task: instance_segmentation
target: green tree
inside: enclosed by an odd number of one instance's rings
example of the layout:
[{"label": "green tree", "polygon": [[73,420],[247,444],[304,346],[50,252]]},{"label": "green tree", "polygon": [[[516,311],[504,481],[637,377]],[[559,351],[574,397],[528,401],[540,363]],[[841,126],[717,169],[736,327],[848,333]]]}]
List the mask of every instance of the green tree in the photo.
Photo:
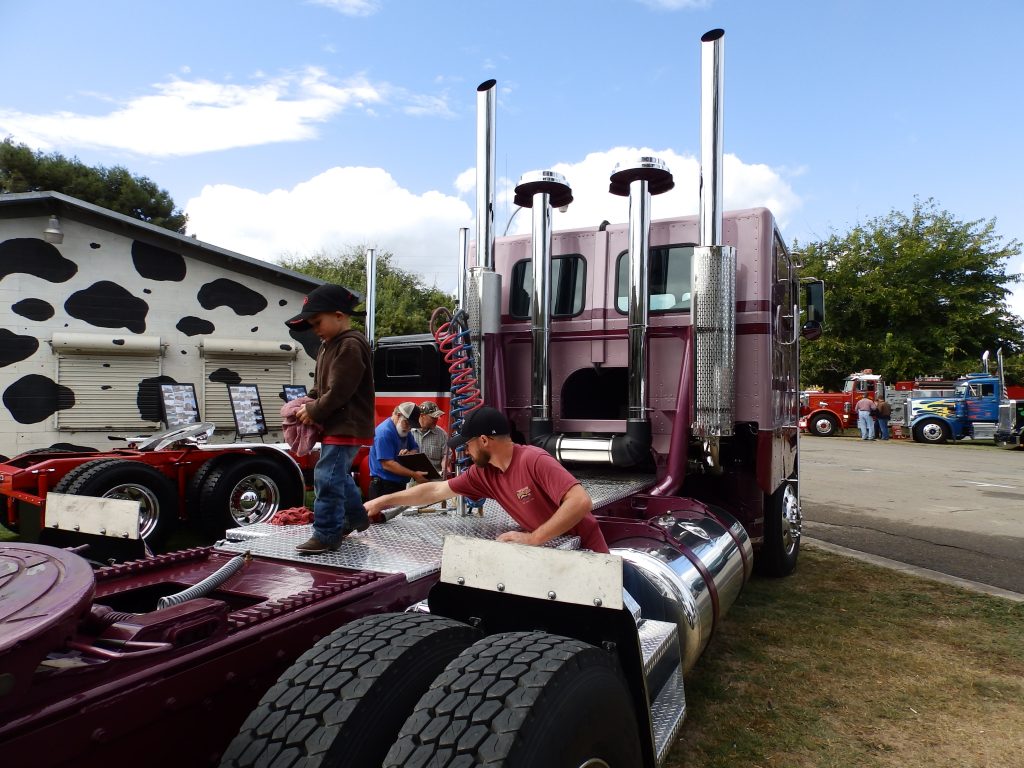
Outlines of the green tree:
[{"label": "green tree", "polygon": [[[430,317],[435,308],[442,306],[452,308],[455,302],[454,296],[434,288],[423,287],[421,276],[394,266],[392,252],[377,250],[376,255],[376,338],[429,332]],[[366,293],[366,248],[362,246],[351,246],[332,255],[321,250],[309,256],[287,256],[281,261],[284,267]]]},{"label": "green tree", "polygon": [[46,154],[40,151],[34,152],[25,144],[15,144],[9,136],[0,145],[0,193],[40,191],[55,191],[102,207],[183,234],[187,224],[187,215],[177,208],[168,192],[160,188],[148,178],[131,174],[127,169],[117,166],[111,168],[86,166],[76,158],[69,159],[58,153]]},{"label": "green tree", "polygon": [[978,369],[981,352],[1003,347],[1005,357],[1024,354],[1024,330],[1021,319],[1010,312],[1005,302],[1011,286],[1024,276],[1005,272],[1008,259],[1021,253],[1020,241],[1005,242],[995,231],[995,220],[960,221],[930,200],[916,200],[910,215],[895,211],[820,242],[793,245],[804,264],[803,275],[823,278],[826,283],[826,321],[822,338],[802,345],[802,384],[836,388],[847,374],[870,367],[890,381],[911,379],[922,374],[954,376]]}]

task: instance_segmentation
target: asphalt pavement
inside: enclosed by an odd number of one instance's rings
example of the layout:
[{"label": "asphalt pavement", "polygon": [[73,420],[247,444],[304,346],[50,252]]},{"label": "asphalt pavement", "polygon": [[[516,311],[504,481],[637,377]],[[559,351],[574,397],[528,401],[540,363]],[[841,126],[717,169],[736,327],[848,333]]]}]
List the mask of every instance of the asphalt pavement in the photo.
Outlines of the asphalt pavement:
[{"label": "asphalt pavement", "polygon": [[909,440],[863,441],[852,434],[825,438],[801,435],[801,499],[804,516],[804,532],[810,546],[841,547],[888,564],[924,570],[921,575],[941,575],[952,582],[1024,600],[1024,450],[1003,450],[985,442],[938,445],[916,444]]}]

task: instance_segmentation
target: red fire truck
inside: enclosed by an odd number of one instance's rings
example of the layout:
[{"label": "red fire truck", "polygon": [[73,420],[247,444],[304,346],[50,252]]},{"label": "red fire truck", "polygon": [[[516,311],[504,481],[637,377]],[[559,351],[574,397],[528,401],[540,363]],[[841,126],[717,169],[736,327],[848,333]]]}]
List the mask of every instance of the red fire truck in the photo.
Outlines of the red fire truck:
[{"label": "red fire truck", "polygon": [[886,385],[881,376],[873,373],[870,368],[846,377],[841,392],[826,392],[811,390],[800,392],[800,428],[815,436],[831,436],[841,433],[843,429],[856,426],[855,402],[865,396],[877,401],[886,398]]},{"label": "red fire truck", "polygon": [[[153,766],[303,764],[358,766],[500,764],[515,768],[539,765],[663,766],[686,715],[684,680],[754,569],[780,577],[797,566],[802,522],[799,497],[799,339],[821,334],[823,285],[800,276],[768,209],[722,212],[722,30],[702,37],[702,215],[649,221],[650,199],[674,183],[665,164],[647,156],[611,172],[611,192],[630,196],[629,223],[551,233],[551,208],[572,203],[569,183],[551,171],[524,175],[516,198],[533,212],[533,236],[493,239],[495,81],[479,86],[476,262],[460,292],[467,330],[442,339],[461,391],[472,388],[513,422],[517,438],[545,447],[570,469],[590,495],[611,554],[578,551],[579,537],[563,535],[541,548],[492,541],[515,523],[491,501],[481,515],[409,510],[344,541],[338,550],[305,557],[294,550],[310,529],[287,530],[259,524],[236,529],[218,546],[90,571],[84,560],[63,550],[0,547],[0,599],[0,617],[13,632],[0,635],[0,746],[11,765],[105,765],[140,759]],[[467,404],[462,393],[451,407],[456,430]],[[391,613],[425,597],[415,612]]]}]

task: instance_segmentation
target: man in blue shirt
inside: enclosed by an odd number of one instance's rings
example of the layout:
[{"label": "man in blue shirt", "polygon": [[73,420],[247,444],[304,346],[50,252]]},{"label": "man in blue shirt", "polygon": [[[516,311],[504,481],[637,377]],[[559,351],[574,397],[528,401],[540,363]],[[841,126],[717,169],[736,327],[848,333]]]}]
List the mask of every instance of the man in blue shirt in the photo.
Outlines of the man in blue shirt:
[{"label": "man in blue shirt", "polygon": [[395,408],[391,417],[380,423],[376,428],[369,458],[371,480],[368,497],[373,498],[402,490],[406,487],[409,481],[424,482],[428,476],[425,472],[408,469],[396,461],[398,456],[418,452],[418,446],[411,432],[412,426],[418,424],[419,408],[412,402],[403,402]]}]

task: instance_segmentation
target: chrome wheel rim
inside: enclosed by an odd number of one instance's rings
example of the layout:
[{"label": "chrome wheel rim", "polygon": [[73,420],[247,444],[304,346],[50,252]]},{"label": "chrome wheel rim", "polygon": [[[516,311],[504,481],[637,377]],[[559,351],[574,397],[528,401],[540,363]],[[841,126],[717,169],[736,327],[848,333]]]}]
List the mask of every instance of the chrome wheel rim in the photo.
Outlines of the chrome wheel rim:
[{"label": "chrome wheel rim", "polygon": [[942,438],[944,431],[941,424],[935,422],[931,422],[922,426],[921,433],[926,440],[932,442],[936,442]]},{"label": "chrome wheel rim", "polygon": [[229,513],[234,524],[240,527],[268,521],[279,510],[281,499],[280,491],[275,481],[267,475],[253,474],[242,478],[233,488],[229,497]]},{"label": "chrome wheel rim", "polygon": [[833,425],[830,419],[822,417],[814,421],[814,426],[816,433],[823,436],[831,434],[833,431]]},{"label": "chrome wheel rim", "polygon": [[792,554],[795,550],[801,535],[802,525],[802,515],[797,494],[793,484],[787,483],[782,497],[781,514],[781,528],[783,549],[787,556]]},{"label": "chrome wheel rim", "polygon": [[128,483],[113,487],[103,494],[103,498],[121,499],[139,503],[139,536],[144,539],[149,537],[157,527],[160,514],[160,506],[156,496],[150,488],[140,485]]}]

